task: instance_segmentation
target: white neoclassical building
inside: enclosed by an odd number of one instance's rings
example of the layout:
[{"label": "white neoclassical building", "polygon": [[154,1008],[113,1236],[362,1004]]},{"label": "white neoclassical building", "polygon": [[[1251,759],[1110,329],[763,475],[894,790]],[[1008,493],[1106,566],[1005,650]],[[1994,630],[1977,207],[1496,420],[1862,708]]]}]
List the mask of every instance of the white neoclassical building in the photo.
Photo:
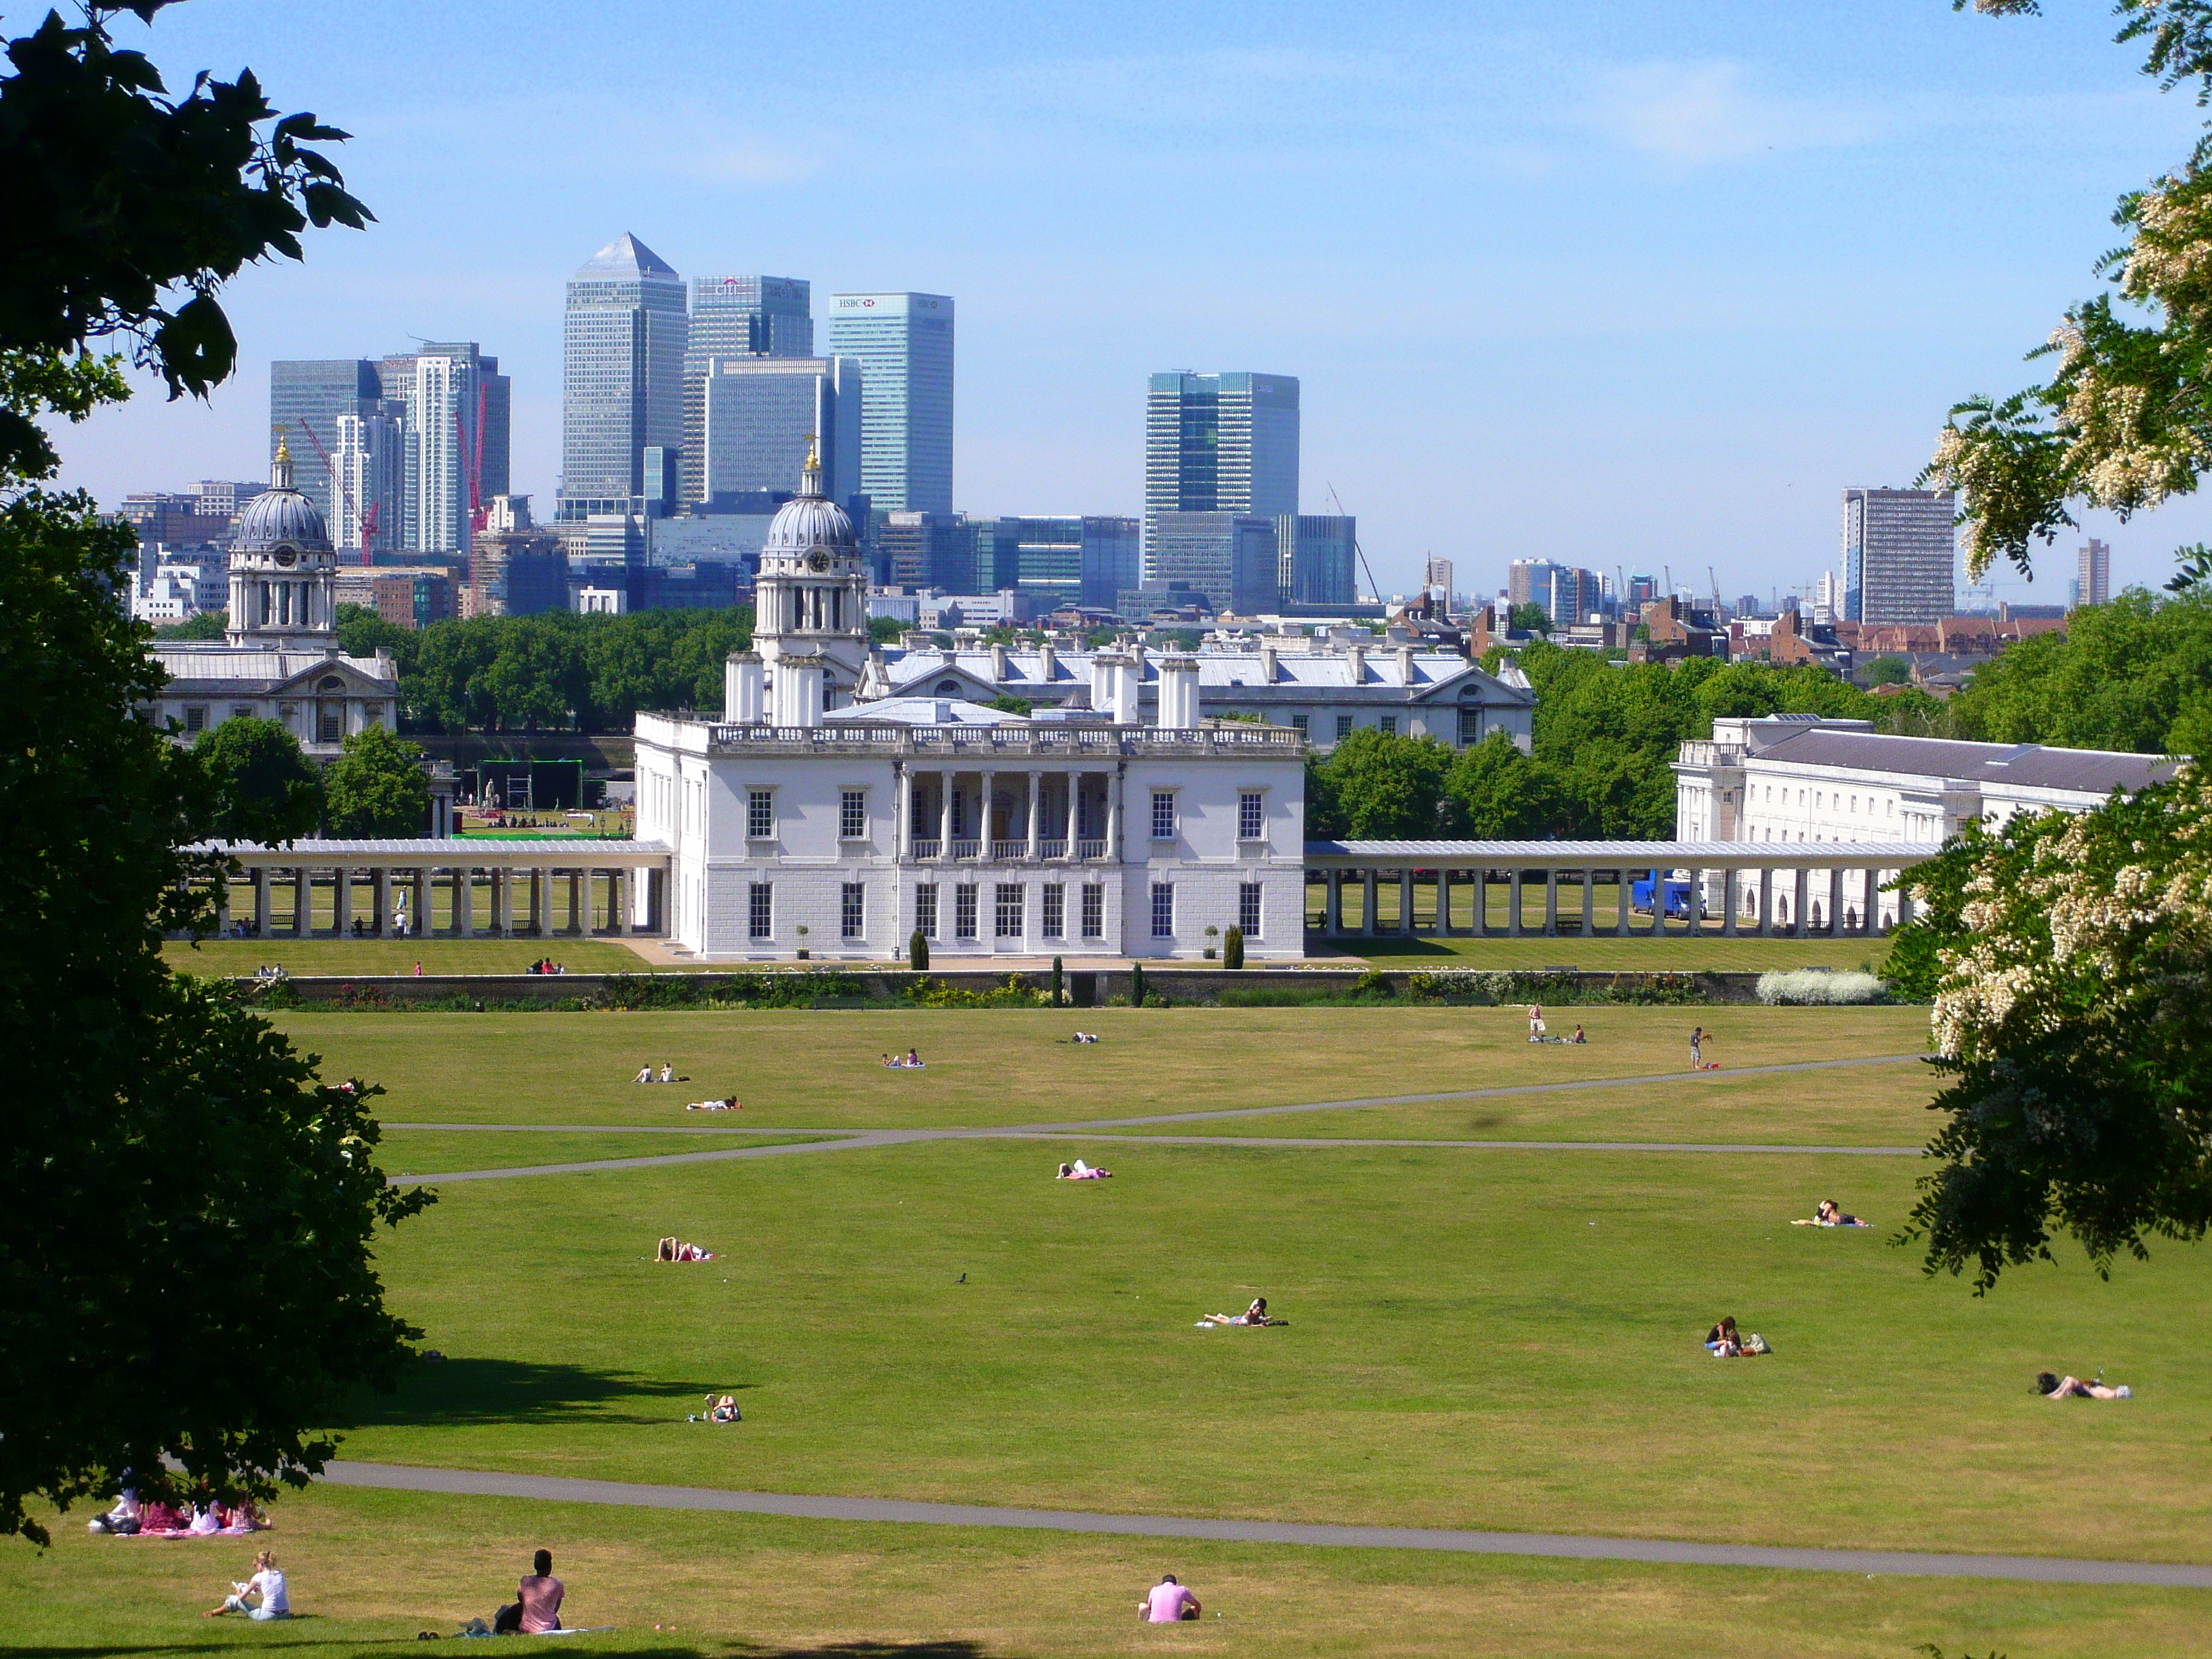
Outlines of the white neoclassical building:
[{"label": "white neoclassical building", "polygon": [[965,697],[878,696],[830,707],[832,687],[859,685],[869,674],[865,572],[847,514],[821,495],[819,467],[810,457],[799,494],[777,513],[762,556],[759,650],[732,655],[721,714],[641,714],[635,727],[638,836],[670,849],[666,923],[676,943],[704,959],[891,959],[920,931],[938,962],[1056,954],[1196,958],[1239,925],[1253,959],[1303,956],[1304,738],[1290,726],[1201,720],[1195,660],[1155,659],[1157,722],[1142,726],[1138,664],[1124,655],[1105,665],[1098,707],[1012,716]]},{"label": "white neoclassical building", "polygon": [[[1757,843],[1940,843],[1975,819],[1996,827],[2019,813],[2092,811],[2118,791],[2126,795],[2172,777],[2179,763],[2172,757],[2123,752],[1925,738],[1876,733],[1868,721],[1785,714],[1716,720],[1711,739],[1686,741],[1676,759],[1678,841]],[[1844,902],[1864,911],[1865,881],[1854,876]],[[1885,917],[1894,915],[1895,895],[1883,900]]]},{"label": "white neoclassical building", "polygon": [[399,691],[396,665],[388,652],[362,659],[343,654],[336,635],[337,557],[320,511],[293,485],[291,457],[280,441],[270,489],[253,497],[240,514],[228,557],[228,623],[224,641],[163,641],[152,653],[169,677],[150,710],[157,726],[175,721],[185,741],[232,717],[250,716],[275,720],[289,729],[312,758],[335,758],[345,737],[373,725],[397,725]]}]

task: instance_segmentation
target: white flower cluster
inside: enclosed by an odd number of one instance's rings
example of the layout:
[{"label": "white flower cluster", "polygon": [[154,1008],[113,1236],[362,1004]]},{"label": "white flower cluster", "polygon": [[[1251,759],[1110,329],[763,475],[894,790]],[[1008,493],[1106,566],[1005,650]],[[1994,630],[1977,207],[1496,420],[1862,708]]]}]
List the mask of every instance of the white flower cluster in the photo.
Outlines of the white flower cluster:
[{"label": "white flower cluster", "polygon": [[1985,863],[1968,882],[1961,915],[1974,936],[1965,947],[1946,950],[1931,1024],[1937,1051],[1954,1057],[1996,1051],[2014,1038],[2056,1030],[2069,1021],[2112,1018],[2157,994],[2178,973],[2200,976],[2212,963],[2212,847],[2203,833],[2212,818],[2212,778],[2190,766],[2166,805],[2164,832],[2154,843],[2118,842],[2109,809],[2056,822],[2040,819],[1993,843]]}]

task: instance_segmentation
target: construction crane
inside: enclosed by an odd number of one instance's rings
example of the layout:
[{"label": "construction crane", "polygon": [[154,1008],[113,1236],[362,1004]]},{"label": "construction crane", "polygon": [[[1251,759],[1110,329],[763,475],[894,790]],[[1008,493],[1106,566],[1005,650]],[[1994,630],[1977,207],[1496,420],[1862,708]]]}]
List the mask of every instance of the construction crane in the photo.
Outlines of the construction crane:
[{"label": "construction crane", "polygon": [[1709,580],[1711,594],[1713,619],[1716,626],[1720,624],[1723,609],[1721,594],[1713,567],[1709,563],[1708,568]]},{"label": "construction crane", "polygon": [[371,544],[378,525],[380,504],[372,502],[365,512],[358,508],[350,489],[330,453],[305,416],[298,422],[313,450],[322,462],[347,511],[355,516],[361,527],[361,564],[365,567],[373,564]]},{"label": "construction crane", "polygon": [[482,501],[480,490],[485,391],[479,376],[477,389],[473,443],[468,432],[464,429],[461,410],[455,409],[456,447],[469,456],[466,480],[468,488],[470,526],[472,532],[484,531],[488,523],[488,513]]}]

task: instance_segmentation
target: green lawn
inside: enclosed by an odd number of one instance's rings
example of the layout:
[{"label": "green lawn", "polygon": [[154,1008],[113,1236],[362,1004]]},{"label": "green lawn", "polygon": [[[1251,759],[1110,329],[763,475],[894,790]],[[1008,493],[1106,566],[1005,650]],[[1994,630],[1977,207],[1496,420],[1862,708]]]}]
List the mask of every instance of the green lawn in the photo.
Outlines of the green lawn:
[{"label": "green lawn", "polygon": [[[442,1014],[283,1013],[278,1023],[304,1047],[390,1090],[381,1114],[398,1121],[504,1121],[606,1125],[697,1124],[685,1102],[732,1092],[744,1103],[744,1128],[1001,1126],[1677,1073],[1686,1067],[1686,1035],[1698,1024],[1711,1034],[1711,1055],[1731,1068],[1862,1054],[1916,1054],[1927,1042],[1927,1011],[1919,1008],[1593,1007],[1553,1009],[1552,1022],[1563,1036],[1578,1018],[1590,1035],[1587,1048],[1528,1045],[1524,1012],[1516,1007],[914,1011]],[[691,1081],[676,1089],[632,1085],[638,1066],[668,1061]],[[920,1048],[926,1071],[884,1071],[879,1056]],[[1079,1048],[1067,1040],[1079,1024],[1104,1039]],[[1785,1097],[1800,1082],[1777,1079],[1774,1092]]]},{"label": "green lawn", "polygon": [[[719,1659],[1083,1659],[1097,1655],[1284,1656],[1287,1659],[1432,1655],[1640,1659],[1642,1656],[1785,1653],[1801,1659],[1910,1659],[1913,1644],[1932,1640],[1950,1654],[2007,1651],[2023,1659],[2116,1659],[2202,1652],[2204,1595],[2197,1592],[1632,1565],[1059,1535],[1003,1530],[857,1525],[329,1489],[286,1500],[273,1546],[301,1616],[282,1629],[196,1617],[248,1568],[241,1543],[138,1543],[94,1539],[71,1525],[43,1556],[14,1542],[0,1552],[0,1595],[11,1614],[0,1653],[56,1659],[123,1653],[190,1659],[274,1649],[321,1659],[377,1659],[428,1629],[451,1638],[469,1616],[489,1617],[538,1546],[553,1549],[573,1623],[617,1626],[614,1633],[569,1638],[561,1650]],[[1133,1602],[1163,1571],[1175,1571],[1205,1601],[1204,1623],[1158,1629],[1134,1621]]]},{"label": "green lawn", "polygon": [[1673,935],[1659,939],[1604,937],[1438,938],[1314,940],[1309,947],[1316,960],[1334,951],[1395,970],[1428,966],[1504,970],[1566,966],[1589,971],[1760,971],[1811,967],[1841,969],[1878,969],[1887,957],[1890,939],[1760,939],[1754,936],[1724,938],[1716,933],[1697,939]]},{"label": "green lawn", "polygon": [[574,974],[658,971],[618,940],[556,937],[503,939],[262,939],[164,942],[164,958],[173,969],[202,976],[248,976],[265,964],[282,964],[289,974],[302,975],[363,976],[411,975],[417,962],[428,975],[519,974],[548,956]]},{"label": "green lawn", "polygon": [[[2212,1560],[2212,1376],[2203,1365],[2212,1253],[2166,1243],[2100,1283],[2071,1252],[1979,1299],[1890,1242],[1924,1166],[1908,1158],[1168,1145],[1133,1129],[1027,1140],[960,1139],[445,1186],[436,1206],[379,1245],[392,1303],[449,1358],[341,1413],[346,1457],[696,1486],[1110,1510],[1948,1551]],[[2212,1598],[2199,1593],[1501,1559],[713,1516],[319,1488],[277,1505],[277,1547],[305,1619],[280,1632],[191,1618],[245,1566],[240,1546],[95,1540],[71,1522],[49,1555],[0,1548],[0,1601],[17,1609],[0,1653],[186,1653],[254,1642],[356,1653],[490,1612],[532,1547],[554,1548],[579,1620],[623,1628],[583,1646],[664,1655],[960,1659],[1190,1648],[1220,1655],[1909,1653],[2117,1656],[2198,1651]],[[1064,1012],[283,1016],[330,1068],[386,1082],[386,1121],[607,1126],[595,1131],[390,1130],[386,1168],[464,1168],[701,1150],[817,1127],[1001,1125],[1587,1080],[1598,1088],[1172,1126],[1175,1133],[1912,1144],[1925,1137],[1931,1079],[1912,1062],[1753,1078],[1752,1065],[1917,1051],[1924,1010],[1577,1008],[1588,1048],[1530,1048],[1516,1009],[1086,1010],[1101,1045],[1071,1048]],[[1164,1569],[1182,1572],[1221,1620],[1158,1632],[1133,1622],[1135,1595]],[[2045,1365],[2132,1383],[2126,1403],[2046,1402],[2028,1385]],[[1773,1342],[1769,1358],[1715,1362],[1697,1339],[1723,1312]],[[1273,1331],[1193,1328],[1258,1292],[1291,1322]],[[742,1133],[681,1110],[725,1082],[747,1102]],[[738,1391],[747,1421],[726,1431],[684,1421],[708,1389]],[[1790,1227],[1825,1196],[1882,1224],[1857,1232]],[[641,1259],[670,1231],[726,1255],[675,1267]],[[629,1085],[636,1063],[669,1057],[695,1081],[677,1090]],[[1729,1070],[1686,1075],[1682,1037],[1697,1023]],[[1116,1171],[1109,1182],[1057,1183],[1052,1166],[1079,1152]],[[912,1042],[931,1068],[885,1073],[875,1055]]]}]

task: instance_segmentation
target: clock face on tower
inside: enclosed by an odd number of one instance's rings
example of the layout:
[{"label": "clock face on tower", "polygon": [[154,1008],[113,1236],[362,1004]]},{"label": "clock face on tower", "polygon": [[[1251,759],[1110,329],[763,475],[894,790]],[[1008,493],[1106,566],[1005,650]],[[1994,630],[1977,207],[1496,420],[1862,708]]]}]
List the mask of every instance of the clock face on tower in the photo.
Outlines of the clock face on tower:
[{"label": "clock face on tower", "polygon": [[817,551],[809,556],[807,562],[811,569],[817,573],[828,571],[830,561],[827,552]]},{"label": "clock face on tower", "polygon": [[290,567],[295,562],[295,556],[292,550],[286,549],[279,549],[275,555],[276,562],[281,567]]}]

